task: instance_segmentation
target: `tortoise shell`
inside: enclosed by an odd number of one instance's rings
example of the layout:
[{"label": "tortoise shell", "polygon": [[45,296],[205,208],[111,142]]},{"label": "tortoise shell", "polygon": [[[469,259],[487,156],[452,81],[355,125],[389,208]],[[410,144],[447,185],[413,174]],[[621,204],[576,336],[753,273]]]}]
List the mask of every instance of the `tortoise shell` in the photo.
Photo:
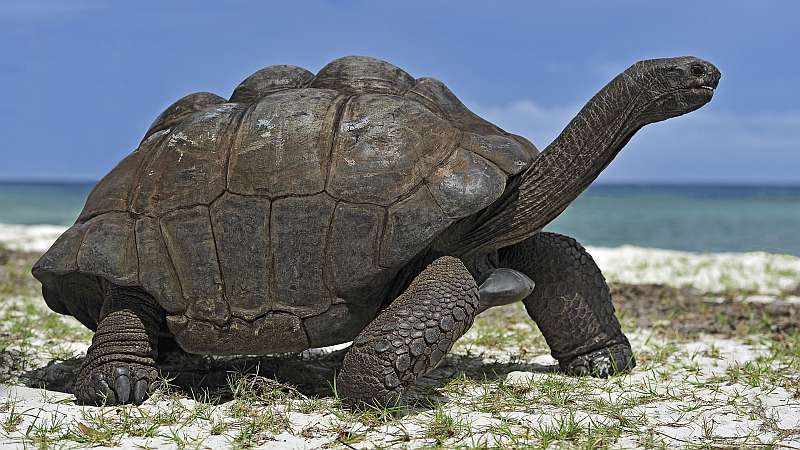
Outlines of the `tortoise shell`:
[{"label": "tortoise shell", "polygon": [[416,79],[389,63],[367,57],[345,57],[329,63],[316,76],[304,69],[289,65],[268,66],[245,79],[227,100],[210,93],[195,93],[178,100],[156,119],[139,146],[94,187],[79,218],[35,264],[32,274],[42,282],[44,299],[53,311],[72,315],[94,330],[107,283],[143,289],[155,298],[166,312],[168,330],[187,352],[211,354],[259,354],[299,350],[349,341],[374,317],[397,273],[456,220],[480,211],[503,194],[507,177],[526,168],[538,152],[526,139],[511,135],[470,112],[441,82],[430,78]]}]

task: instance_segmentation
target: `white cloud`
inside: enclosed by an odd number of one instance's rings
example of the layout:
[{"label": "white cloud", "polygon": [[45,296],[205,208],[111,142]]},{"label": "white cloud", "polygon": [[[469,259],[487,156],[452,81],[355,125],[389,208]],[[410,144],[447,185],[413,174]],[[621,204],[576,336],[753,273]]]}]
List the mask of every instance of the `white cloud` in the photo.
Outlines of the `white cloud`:
[{"label": "white cloud", "polygon": [[[605,181],[700,182],[759,182],[800,183],[800,112],[767,112],[738,113],[701,110],[684,116],[648,126],[639,132],[601,177]],[[508,131],[525,136],[543,150],[577,113],[582,105],[545,107],[529,100],[522,100],[503,106],[472,105],[473,111]]]}]

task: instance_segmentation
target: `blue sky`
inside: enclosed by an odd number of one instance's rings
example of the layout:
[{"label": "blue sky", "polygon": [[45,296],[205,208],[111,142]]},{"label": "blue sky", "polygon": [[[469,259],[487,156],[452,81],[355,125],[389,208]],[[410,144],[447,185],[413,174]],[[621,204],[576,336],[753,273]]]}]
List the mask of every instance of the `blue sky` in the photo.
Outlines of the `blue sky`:
[{"label": "blue sky", "polygon": [[370,55],[390,61],[417,77],[432,76],[441,79],[472,109],[507,130],[522,134],[543,149],[587,100],[613,76],[638,59],[693,54],[717,64],[724,76],[713,102],[698,112],[642,129],[600,179],[609,182],[657,182],[800,183],[800,56],[800,1],[643,2],[639,1],[567,2],[389,2],[345,1],[309,2],[185,1],[72,1],[4,0],[0,5],[0,179],[96,180],[136,146],[151,121],[171,102],[193,91],[211,91],[227,97],[241,80],[259,68],[278,63],[298,64],[316,72],[332,58],[352,54]]}]

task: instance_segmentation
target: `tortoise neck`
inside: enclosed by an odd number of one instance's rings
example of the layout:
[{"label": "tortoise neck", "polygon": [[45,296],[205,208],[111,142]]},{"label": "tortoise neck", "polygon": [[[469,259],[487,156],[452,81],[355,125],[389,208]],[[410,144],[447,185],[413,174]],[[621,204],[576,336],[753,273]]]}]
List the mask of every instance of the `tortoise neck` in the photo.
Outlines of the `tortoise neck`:
[{"label": "tortoise neck", "polygon": [[518,242],[541,229],[553,220],[592,183],[611,162],[639,129],[645,124],[637,111],[641,109],[637,87],[623,73],[615,78],[591,99],[521,177],[519,188],[519,208],[509,225],[511,231],[506,238],[511,242]]},{"label": "tortoise neck", "polygon": [[519,242],[539,231],[561,213],[600,173],[614,158],[638,129],[644,125],[645,118],[637,113],[641,110],[640,87],[624,72],[611,81],[588,102],[555,140],[545,149],[525,172],[509,180],[505,194],[494,204],[472,219],[472,225],[464,238],[460,239],[459,247],[464,253],[487,252]]}]

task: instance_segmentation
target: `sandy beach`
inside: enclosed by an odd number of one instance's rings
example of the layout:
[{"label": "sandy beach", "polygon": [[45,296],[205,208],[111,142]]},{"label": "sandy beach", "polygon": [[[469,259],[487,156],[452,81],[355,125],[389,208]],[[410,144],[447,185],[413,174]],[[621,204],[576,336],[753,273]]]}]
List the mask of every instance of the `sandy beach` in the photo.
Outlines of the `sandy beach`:
[{"label": "sandy beach", "polygon": [[0,224],[0,245],[8,249],[22,252],[41,253],[47,250],[52,243],[65,231],[67,227],[54,225],[28,225],[6,224]]},{"label": "sandy beach", "polygon": [[296,357],[174,359],[165,370],[173,382],[139,407],[92,407],[75,405],[68,385],[92,336],[73,319],[47,311],[28,272],[33,260],[55,240],[64,227],[0,225],[0,448],[60,447],[149,448],[290,448],[543,447],[572,448],[747,447],[800,448],[800,326],[800,257],[763,253],[726,253],[704,254],[632,247],[588,248],[610,282],[619,315],[636,353],[639,366],[631,373],[605,380],[559,375],[542,337],[519,304],[496,308],[483,314],[440,366],[422,380],[398,408],[352,413],[341,406],[327,383],[341,358],[341,348],[312,351]]}]

